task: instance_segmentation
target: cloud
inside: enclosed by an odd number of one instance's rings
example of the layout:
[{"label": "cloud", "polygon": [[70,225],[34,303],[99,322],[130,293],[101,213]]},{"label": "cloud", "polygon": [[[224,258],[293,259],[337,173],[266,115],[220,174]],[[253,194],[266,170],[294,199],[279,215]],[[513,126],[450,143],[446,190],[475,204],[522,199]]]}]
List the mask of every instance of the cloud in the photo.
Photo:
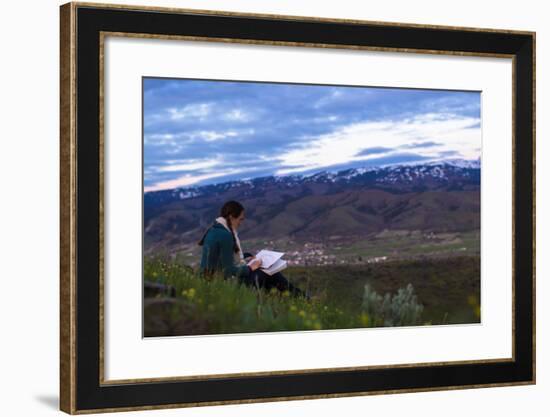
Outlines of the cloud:
[{"label": "cloud", "polygon": [[376,154],[392,152],[393,150],[392,148],[377,146],[378,147],[374,147],[366,148],[358,152],[355,156],[362,156]]},{"label": "cloud", "polygon": [[167,109],[168,114],[172,120],[178,120],[186,118],[194,118],[203,119],[210,114],[212,105],[208,103],[201,103],[197,104],[193,104],[187,105],[181,108],[177,108],[173,107]]},{"label": "cloud", "polygon": [[190,186],[198,183],[202,181],[237,173],[246,172],[246,170],[240,170],[236,169],[234,170],[217,172],[208,174],[198,175],[185,174],[176,178],[165,181],[159,182],[153,185],[144,187],[145,192],[162,190],[165,189],[171,189],[181,187]]},{"label": "cloud", "polygon": [[418,116],[398,122],[365,122],[349,125],[326,135],[319,136],[315,142],[310,142],[307,148],[293,150],[279,155],[281,164],[291,167],[276,171],[281,175],[326,167],[331,165],[362,161],[366,163],[375,156],[371,153],[362,153],[365,143],[373,144],[372,148],[380,147],[396,150],[409,146],[415,137],[437,137],[445,143],[443,150],[440,146],[422,146],[415,149],[422,150],[422,155],[432,159],[438,156],[438,152],[451,149],[456,151],[466,158],[472,158],[477,157],[479,153],[473,150],[479,146],[481,137],[479,131],[464,128],[472,123],[472,119],[460,117],[445,119],[435,117],[431,114]]},{"label": "cloud", "polygon": [[391,155],[375,158],[369,160],[368,166],[378,166],[396,164],[401,163],[416,162],[428,160],[433,159],[433,157],[419,154],[409,153],[396,153]]},{"label": "cloud", "polygon": [[245,122],[250,121],[252,118],[252,114],[242,109],[233,109],[224,114],[224,116],[223,116],[226,120],[240,122]]},{"label": "cloud", "polygon": [[445,151],[440,151],[438,155],[443,158],[443,157],[454,156],[460,155],[459,154],[459,152],[455,150],[449,150]]},{"label": "cloud", "polygon": [[407,149],[424,148],[439,146],[445,146],[443,145],[445,144],[436,142],[430,141],[427,141],[423,142],[417,142],[401,146],[401,148]]},{"label": "cloud", "polygon": [[202,139],[207,142],[210,142],[237,136],[237,133],[234,131],[223,132],[209,131],[200,131],[192,134],[191,133],[191,137],[196,138]]},{"label": "cloud", "polygon": [[171,164],[163,166],[158,167],[155,171],[160,172],[174,172],[189,171],[189,172],[202,170],[214,167],[220,162],[220,159],[212,159],[208,160],[190,160],[185,163],[175,164]]},{"label": "cloud", "polygon": [[481,141],[480,122],[480,93],[466,92],[389,88],[374,88],[245,82],[235,82],[145,78],[144,85],[144,163],[145,182],[148,187],[171,186],[175,184],[204,184],[241,176],[298,173],[334,166],[365,165],[383,157],[408,158],[418,157],[435,158],[450,151],[457,157],[478,158]]}]

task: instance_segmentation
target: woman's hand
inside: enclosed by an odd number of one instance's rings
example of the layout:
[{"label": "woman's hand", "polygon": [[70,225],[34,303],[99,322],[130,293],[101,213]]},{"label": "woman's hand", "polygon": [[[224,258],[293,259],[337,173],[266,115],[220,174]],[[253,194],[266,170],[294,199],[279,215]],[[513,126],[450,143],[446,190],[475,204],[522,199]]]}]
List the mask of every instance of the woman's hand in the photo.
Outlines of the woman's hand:
[{"label": "woman's hand", "polygon": [[254,259],[249,265],[249,266],[252,271],[254,271],[260,267],[262,263],[261,259]]}]

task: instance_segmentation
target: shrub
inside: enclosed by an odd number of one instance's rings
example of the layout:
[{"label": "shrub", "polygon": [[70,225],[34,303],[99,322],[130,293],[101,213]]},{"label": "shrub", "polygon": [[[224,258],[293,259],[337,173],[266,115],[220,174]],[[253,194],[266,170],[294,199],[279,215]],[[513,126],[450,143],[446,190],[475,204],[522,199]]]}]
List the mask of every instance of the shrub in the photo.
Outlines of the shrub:
[{"label": "shrub", "polygon": [[365,284],[362,305],[362,311],[374,320],[373,326],[400,326],[415,325],[420,323],[423,309],[423,305],[419,304],[412,285],[408,284],[406,288],[400,288],[394,296],[388,293],[383,297],[374,291],[369,284]]}]

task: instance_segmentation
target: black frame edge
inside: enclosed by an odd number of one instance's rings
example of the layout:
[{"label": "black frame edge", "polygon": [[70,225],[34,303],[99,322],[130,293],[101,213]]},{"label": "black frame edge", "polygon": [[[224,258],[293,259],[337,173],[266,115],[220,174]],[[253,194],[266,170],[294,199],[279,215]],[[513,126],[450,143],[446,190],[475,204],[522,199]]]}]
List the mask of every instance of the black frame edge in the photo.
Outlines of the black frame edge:
[{"label": "black frame edge", "polygon": [[[196,397],[206,386],[220,395],[212,401],[239,402],[250,400],[267,401],[282,397],[292,399],[284,389],[293,384],[302,385],[316,383],[295,396],[312,396],[320,398],[339,393],[333,390],[327,393],[327,375],[342,387],[351,382],[358,384],[353,389],[339,394],[362,395],[369,391],[400,390],[404,392],[426,389],[469,388],[473,382],[463,379],[477,372],[484,374],[489,371],[508,374],[502,381],[485,380],[473,385],[535,383],[534,350],[534,312],[524,308],[533,304],[534,288],[534,220],[533,215],[534,193],[534,107],[526,108],[520,104],[533,103],[534,67],[534,35],[497,33],[493,34],[450,31],[440,33],[439,42],[449,36],[455,46],[461,39],[469,46],[460,50],[472,53],[477,41],[487,36],[484,51],[497,49],[502,53],[516,55],[516,112],[516,175],[514,179],[516,186],[516,275],[516,362],[500,364],[468,365],[454,365],[439,367],[417,367],[400,370],[393,369],[412,379],[419,377],[438,382],[434,385],[420,386],[406,385],[400,388],[396,385],[380,390],[376,383],[365,391],[360,390],[361,380],[368,374],[383,382],[390,378],[387,370],[361,372],[351,371],[326,373],[322,372],[302,375],[237,378],[224,378],[208,381],[146,383],[100,386],[98,375],[99,358],[98,333],[98,276],[97,255],[99,240],[94,234],[98,220],[97,208],[99,199],[98,168],[98,104],[98,67],[98,39],[100,30],[117,29],[129,30],[128,20],[138,27],[143,27],[143,21],[149,19],[166,32],[177,21],[188,19],[196,34],[205,35],[202,25],[207,21],[218,28],[217,36],[224,37],[232,27],[236,36],[250,35],[248,31],[267,30],[267,41],[276,39],[280,27],[289,29],[283,40],[296,39],[297,34],[306,32],[301,41],[312,42],[316,30],[331,28],[329,36],[320,32],[321,40],[328,43],[348,42],[363,30],[365,34],[385,33],[390,35],[378,46],[383,47],[389,43],[399,44],[399,33],[406,33],[409,39],[415,39],[411,34],[433,34],[433,29],[394,27],[371,27],[367,24],[351,29],[345,24],[296,21],[282,21],[233,16],[212,16],[179,14],[175,17],[167,13],[153,16],[150,11],[120,10],[77,5],[78,23],[77,73],[77,97],[78,131],[83,133],[77,137],[79,172],[77,190],[86,189],[87,193],[78,193],[78,240],[77,245],[78,281],[77,308],[78,312],[77,335],[77,357],[85,359],[77,361],[77,406],[73,411],[88,411],[130,407],[167,406],[188,402],[197,405]],[[235,398],[235,393],[247,386],[258,386],[257,396]],[[183,387],[187,388],[189,401],[178,401]],[[437,44],[426,39],[422,49],[437,48]],[[443,382],[437,370],[445,370],[451,378]],[[153,389],[157,392],[155,405],[147,399]],[[343,37],[339,41],[334,37],[339,27]],[[528,191],[517,186],[533,185]],[[526,137],[533,139],[530,144],[526,144]],[[521,274],[523,285],[517,280]],[[204,398],[205,404],[212,402]]]}]

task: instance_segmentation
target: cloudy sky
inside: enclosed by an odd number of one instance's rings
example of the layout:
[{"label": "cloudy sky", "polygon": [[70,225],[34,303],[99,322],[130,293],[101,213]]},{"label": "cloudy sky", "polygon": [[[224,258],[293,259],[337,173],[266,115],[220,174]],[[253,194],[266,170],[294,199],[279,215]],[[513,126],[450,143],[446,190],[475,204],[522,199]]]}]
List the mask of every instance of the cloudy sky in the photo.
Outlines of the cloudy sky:
[{"label": "cloudy sky", "polygon": [[336,170],[350,167],[373,166],[447,159],[477,159],[480,155],[481,139],[480,116],[480,92],[354,87],[144,78],[144,181],[145,191],[200,185],[271,175],[307,174],[323,170]]}]

